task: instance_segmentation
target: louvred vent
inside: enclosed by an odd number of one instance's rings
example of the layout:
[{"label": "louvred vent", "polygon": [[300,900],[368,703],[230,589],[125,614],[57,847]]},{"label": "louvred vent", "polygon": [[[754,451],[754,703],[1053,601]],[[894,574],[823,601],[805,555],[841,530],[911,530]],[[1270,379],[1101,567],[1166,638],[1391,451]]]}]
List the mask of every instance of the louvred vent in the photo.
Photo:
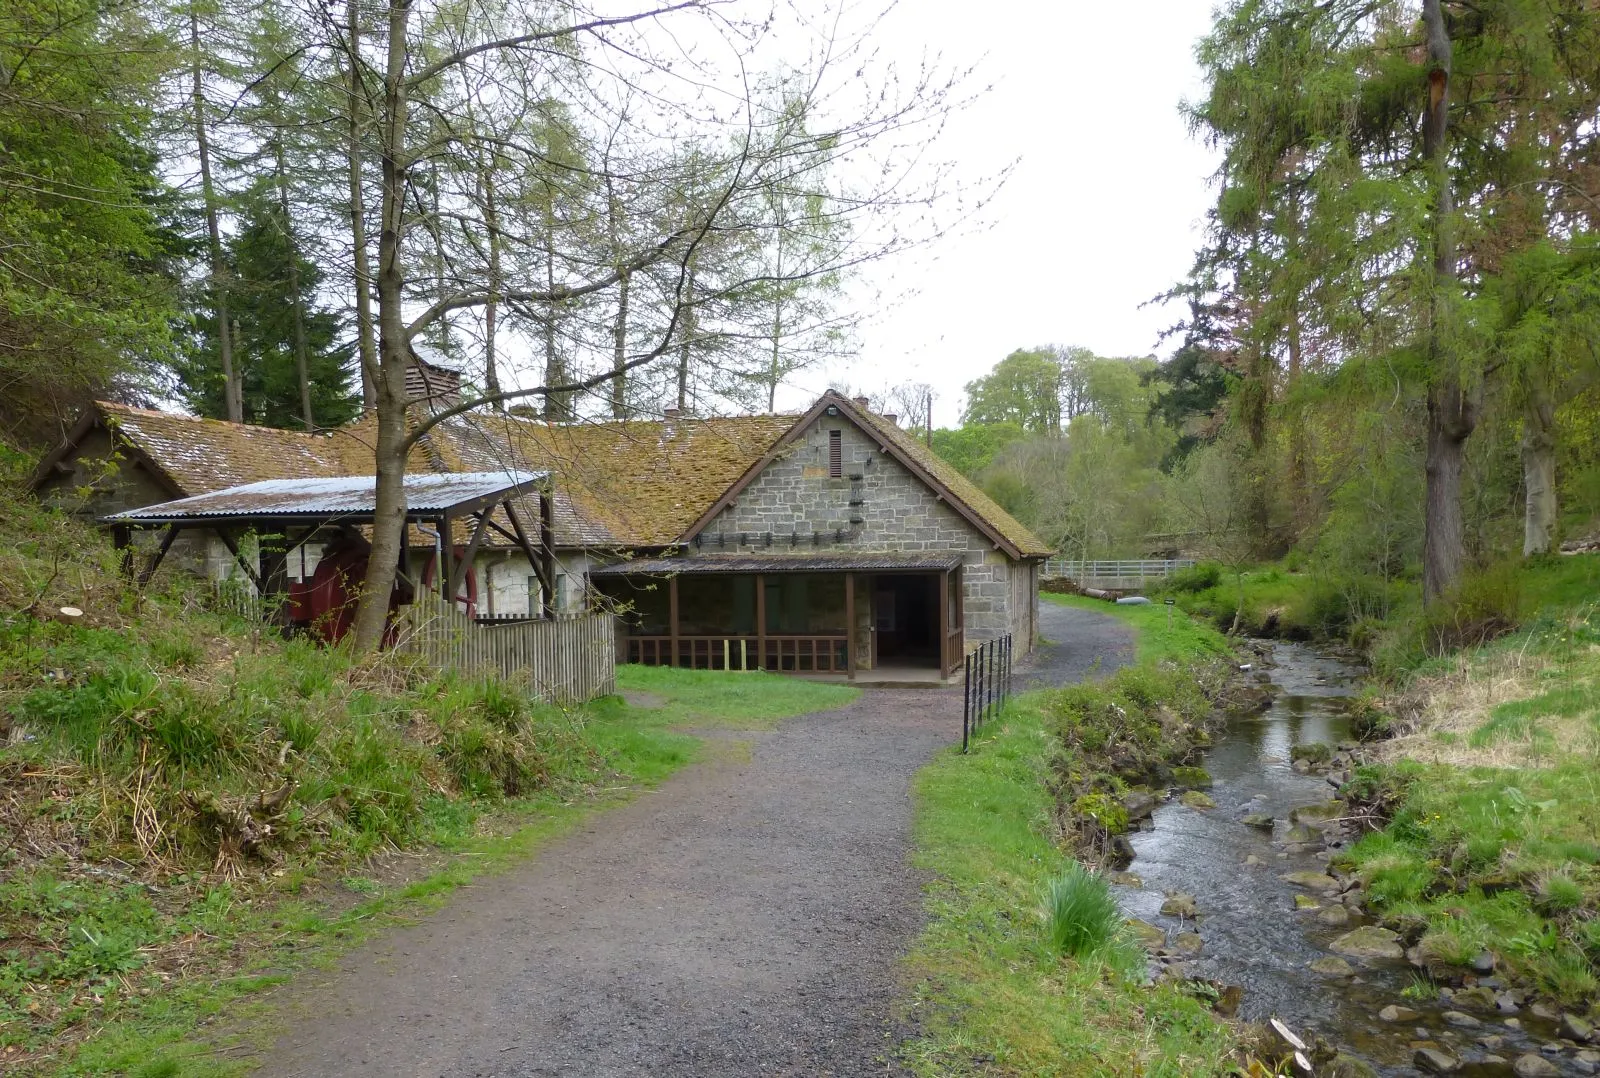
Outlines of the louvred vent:
[{"label": "louvred vent", "polygon": [[842,459],[842,432],[838,430],[829,430],[829,477],[838,478],[843,476]]}]

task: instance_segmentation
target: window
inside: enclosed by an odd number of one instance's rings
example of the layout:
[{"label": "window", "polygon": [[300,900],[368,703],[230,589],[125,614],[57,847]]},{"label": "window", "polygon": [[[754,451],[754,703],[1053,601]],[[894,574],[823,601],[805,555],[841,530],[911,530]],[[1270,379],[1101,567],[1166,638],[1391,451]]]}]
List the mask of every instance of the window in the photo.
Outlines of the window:
[{"label": "window", "polygon": [[835,429],[829,431],[829,478],[840,478],[843,474],[842,430]]}]

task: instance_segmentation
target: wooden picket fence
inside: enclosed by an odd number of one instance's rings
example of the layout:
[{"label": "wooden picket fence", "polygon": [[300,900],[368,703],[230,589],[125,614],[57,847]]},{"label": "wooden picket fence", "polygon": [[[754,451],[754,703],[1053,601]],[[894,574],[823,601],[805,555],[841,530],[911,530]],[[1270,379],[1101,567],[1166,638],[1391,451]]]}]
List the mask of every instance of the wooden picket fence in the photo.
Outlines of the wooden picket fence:
[{"label": "wooden picket fence", "polygon": [[430,593],[421,593],[408,609],[394,649],[416,655],[441,668],[493,672],[510,680],[525,681],[533,695],[557,704],[580,703],[615,691],[616,626],[614,616],[596,613],[556,620],[515,621],[499,624],[472,620]]}]

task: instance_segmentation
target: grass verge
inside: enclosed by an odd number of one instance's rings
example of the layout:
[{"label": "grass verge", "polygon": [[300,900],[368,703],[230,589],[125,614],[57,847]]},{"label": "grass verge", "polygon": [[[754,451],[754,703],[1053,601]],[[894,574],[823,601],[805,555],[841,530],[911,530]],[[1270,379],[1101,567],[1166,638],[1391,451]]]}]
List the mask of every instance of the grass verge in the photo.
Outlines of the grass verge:
[{"label": "grass verge", "polygon": [[1124,938],[1085,948],[1079,959],[1063,954],[1046,907],[1074,870],[1076,851],[1128,827],[1121,797],[1131,781],[1184,755],[1202,740],[1203,714],[1210,708],[1196,675],[1230,654],[1225,640],[1211,628],[1159,607],[1120,607],[1072,596],[1048,595],[1047,600],[1120,617],[1136,630],[1138,663],[1098,683],[1032,692],[1019,697],[982,733],[968,756],[949,749],[919,773],[916,783],[916,864],[934,874],[925,896],[930,920],[909,961],[918,983],[911,1005],[922,1033],[905,1051],[906,1063],[921,1076],[1131,1074],[1181,1076],[1231,1073],[1235,1035],[1194,995],[1177,983],[1143,984],[1144,959]]},{"label": "grass verge", "polygon": [[906,1063],[920,1076],[992,1074],[1045,1075],[1144,1074],[1152,1078],[1228,1073],[1234,1038],[1201,1002],[1172,984],[1144,987],[1112,950],[1079,960],[1063,956],[1052,944],[1043,908],[1050,881],[1066,872],[1071,859],[1057,840],[1056,811],[1048,785],[1057,748],[1040,694],[1028,694],[988,728],[970,756],[948,750],[917,775],[916,864],[934,874],[925,902],[931,920],[909,961],[919,984],[911,1004],[922,1034],[907,1050]]}]

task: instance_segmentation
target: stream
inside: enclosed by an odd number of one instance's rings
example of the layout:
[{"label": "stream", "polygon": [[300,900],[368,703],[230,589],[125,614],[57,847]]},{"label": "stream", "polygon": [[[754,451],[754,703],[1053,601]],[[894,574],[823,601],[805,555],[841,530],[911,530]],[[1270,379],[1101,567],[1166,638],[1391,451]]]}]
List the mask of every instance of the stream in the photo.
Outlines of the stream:
[{"label": "stream", "polygon": [[[1254,1022],[1276,1017],[1309,1041],[1316,1034],[1385,1076],[1418,1074],[1417,1049],[1431,1045],[1447,1052],[1462,1064],[1454,1073],[1472,1076],[1511,1076],[1513,1062],[1526,1053],[1539,1053],[1563,1075],[1593,1074],[1570,1053],[1551,1053],[1555,1025],[1519,1010],[1507,1025],[1507,1015],[1442,999],[1420,1003],[1400,996],[1416,975],[1407,961],[1347,959],[1354,975],[1319,973],[1310,964],[1329,957],[1331,941],[1368,922],[1354,909],[1346,925],[1324,924],[1317,909],[1296,909],[1296,894],[1315,898],[1323,908],[1341,905],[1338,898],[1299,888],[1280,877],[1291,872],[1326,872],[1328,853],[1286,843],[1293,808],[1326,803],[1336,793],[1325,776],[1295,771],[1289,758],[1292,745],[1320,742],[1332,747],[1349,739],[1347,700],[1359,688],[1360,668],[1296,644],[1272,642],[1267,670],[1255,672],[1275,691],[1270,706],[1262,712],[1232,717],[1199,762],[1211,774],[1214,809],[1192,808],[1175,798],[1161,803],[1131,840],[1136,855],[1129,871],[1139,879],[1116,887],[1126,914],[1165,930],[1171,947],[1180,932],[1198,932],[1204,948],[1186,963],[1188,974],[1244,988],[1238,1016]],[[1161,914],[1165,894],[1173,890],[1194,896],[1198,920]],[[1417,1012],[1392,1023],[1381,1020],[1378,1012],[1393,1003]],[[1268,814],[1276,822],[1270,831],[1241,822],[1249,814]],[[1489,976],[1481,982],[1494,989],[1499,983]]]}]

